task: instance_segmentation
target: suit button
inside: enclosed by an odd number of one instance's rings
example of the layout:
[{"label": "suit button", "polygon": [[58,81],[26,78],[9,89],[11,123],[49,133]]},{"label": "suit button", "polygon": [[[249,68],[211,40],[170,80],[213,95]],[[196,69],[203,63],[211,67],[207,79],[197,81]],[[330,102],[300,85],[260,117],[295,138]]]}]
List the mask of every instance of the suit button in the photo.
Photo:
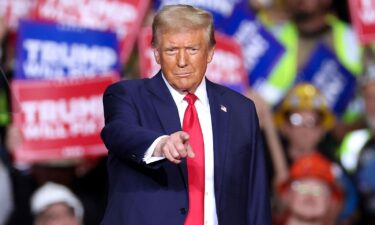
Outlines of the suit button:
[{"label": "suit button", "polygon": [[136,158],[136,155],[134,154],[131,155],[132,158]]},{"label": "suit button", "polygon": [[185,215],[187,212],[186,208],[180,208],[179,210],[180,214]]}]

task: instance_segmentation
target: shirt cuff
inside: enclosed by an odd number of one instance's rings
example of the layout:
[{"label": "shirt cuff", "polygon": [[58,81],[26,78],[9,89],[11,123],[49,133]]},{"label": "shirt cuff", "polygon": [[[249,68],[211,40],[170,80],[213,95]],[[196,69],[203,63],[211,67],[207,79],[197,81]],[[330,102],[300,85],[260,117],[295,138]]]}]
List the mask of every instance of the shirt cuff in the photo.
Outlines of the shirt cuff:
[{"label": "shirt cuff", "polygon": [[161,139],[168,136],[169,135],[165,135],[161,136],[156,139],[155,140],[146,151],[145,156],[144,154],[143,161],[147,164],[148,164],[165,159],[165,157],[163,156],[158,157],[152,156],[153,153],[157,144],[159,143],[160,139]]}]

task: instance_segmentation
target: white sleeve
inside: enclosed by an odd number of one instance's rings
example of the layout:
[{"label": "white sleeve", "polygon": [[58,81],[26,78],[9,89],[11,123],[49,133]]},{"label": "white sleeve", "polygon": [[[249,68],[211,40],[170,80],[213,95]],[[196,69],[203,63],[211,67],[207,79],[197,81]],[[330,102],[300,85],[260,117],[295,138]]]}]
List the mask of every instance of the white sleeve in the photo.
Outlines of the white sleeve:
[{"label": "white sleeve", "polygon": [[153,153],[157,144],[158,144],[161,138],[166,137],[169,135],[164,135],[159,137],[150,145],[150,146],[147,150],[143,158],[143,161],[147,164],[148,164],[161,160],[166,158],[164,156],[158,157],[156,157],[152,156]]}]

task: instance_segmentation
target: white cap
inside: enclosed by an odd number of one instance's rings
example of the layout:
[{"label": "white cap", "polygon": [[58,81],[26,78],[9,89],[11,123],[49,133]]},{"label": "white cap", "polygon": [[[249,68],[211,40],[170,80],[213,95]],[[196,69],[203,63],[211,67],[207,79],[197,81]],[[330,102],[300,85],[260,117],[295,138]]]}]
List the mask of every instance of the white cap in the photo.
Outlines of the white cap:
[{"label": "white cap", "polygon": [[42,186],[35,191],[31,199],[31,210],[34,215],[38,214],[45,210],[49,206],[58,203],[64,203],[73,208],[76,216],[82,220],[84,211],[81,203],[77,197],[66,187],[62,185],[51,182],[48,182]]}]

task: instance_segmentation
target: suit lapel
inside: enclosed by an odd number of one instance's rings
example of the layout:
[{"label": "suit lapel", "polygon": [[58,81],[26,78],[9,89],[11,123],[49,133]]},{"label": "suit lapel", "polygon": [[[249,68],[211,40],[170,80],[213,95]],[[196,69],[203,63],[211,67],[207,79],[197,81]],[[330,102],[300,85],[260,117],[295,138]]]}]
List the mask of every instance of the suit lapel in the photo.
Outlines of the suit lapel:
[{"label": "suit lapel", "polygon": [[150,92],[154,95],[151,99],[156,112],[166,134],[170,134],[175,132],[181,130],[180,121],[178,111],[171,94],[168,89],[164,81],[160,72],[159,73],[152,78],[153,79],[148,80],[147,87]]},{"label": "suit lapel", "polygon": [[222,183],[224,171],[226,155],[227,153],[228,137],[227,133],[230,132],[229,130],[228,124],[231,112],[229,102],[225,102],[222,96],[226,90],[217,88],[215,84],[207,80],[207,92],[210,104],[210,108],[212,124],[213,139],[214,157],[214,179],[215,195],[217,207],[219,209],[220,202],[222,189]]},{"label": "suit lapel", "polygon": [[[166,134],[171,134],[178,131],[181,131],[181,127],[179,115],[177,107],[170,92],[163,79],[160,71],[159,73],[149,80],[146,86],[153,96],[151,100],[159,119]],[[178,166],[181,174],[183,178],[186,189],[188,182],[187,173],[187,167],[186,160],[182,160]]]}]

